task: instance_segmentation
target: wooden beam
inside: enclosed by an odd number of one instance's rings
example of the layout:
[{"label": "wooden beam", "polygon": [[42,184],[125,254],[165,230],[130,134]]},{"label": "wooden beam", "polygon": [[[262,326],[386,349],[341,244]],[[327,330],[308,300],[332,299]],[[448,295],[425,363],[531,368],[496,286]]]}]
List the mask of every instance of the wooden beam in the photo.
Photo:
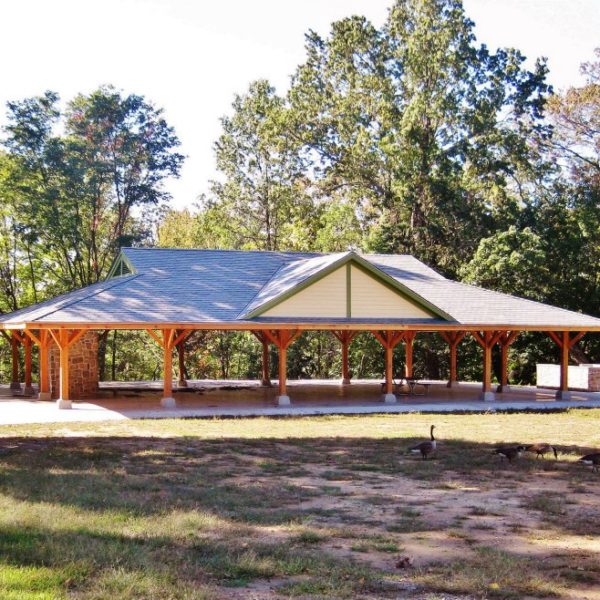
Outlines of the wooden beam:
[{"label": "wooden beam", "polygon": [[163,340],[154,330],[150,329],[146,329],[147,333],[160,345],[158,346],[164,347]]},{"label": "wooden beam", "polygon": [[[211,322],[194,323],[184,322],[88,322],[65,322],[45,323],[35,322],[8,323],[0,324],[0,329],[13,331],[26,329],[85,329],[98,330],[107,329],[130,330],[143,330],[152,329],[157,330],[167,328],[202,330],[206,331],[221,330],[247,331],[256,330],[257,323],[249,321]],[[303,322],[299,320],[295,323],[285,322],[274,322],[270,324],[270,329],[289,330],[314,330],[325,331],[338,330],[367,331],[391,329],[398,331],[408,331],[416,329],[414,324],[392,324],[384,322],[376,323],[371,322],[367,323],[342,323],[335,321]],[[558,326],[550,324],[542,325],[526,325],[518,324],[518,330],[522,331],[551,332],[565,331],[578,332],[582,331],[581,325],[563,326]],[[442,332],[465,330],[466,326],[455,322],[430,324],[422,321],[418,326],[418,332]],[[473,323],[468,326],[468,330],[483,331],[514,330],[517,326],[513,323],[505,322],[492,325],[484,323]],[[600,325],[585,326],[585,332],[600,332]]]},{"label": "wooden beam", "polygon": [[24,352],[24,389],[23,391],[24,395],[33,395],[32,380],[32,340],[28,336],[24,336],[23,340]]},{"label": "wooden beam", "polygon": [[47,330],[43,330],[39,332],[40,336],[39,353],[39,398],[42,400],[49,400],[51,392],[49,365],[49,349],[51,337]]},{"label": "wooden beam", "polygon": [[191,334],[193,330],[188,329],[180,332],[175,331],[176,335],[176,336],[172,342],[172,347],[176,346],[187,339]]},{"label": "wooden beam", "polygon": [[269,343],[268,339],[264,336],[262,336],[261,344],[262,346],[262,380],[261,382],[263,386],[271,386],[270,374],[269,355]]},{"label": "wooden beam", "polygon": [[578,332],[574,337],[570,339],[569,343],[569,347],[571,348],[584,336],[586,332]]},{"label": "wooden beam", "polygon": [[69,379],[69,330],[62,329],[57,333],[60,358],[59,359],[59,393],[58,406],[61,408],[70,408],[71,405]]},{"label": "wooden beam", "polygon": [[548,331],[547,333],[552,340],[560,347],[558,348],[562,348],[562,338],[556,333],[552,331]]},{"label": "wooden beam", "polygon": [[405,347],[405,376],[408,378],[413,377],[413,350],[414,340],[416,336],[416,332],[406,332],[403,337],[404,337]]},{"label": "wooden beam", "polygon": [[69,347],[73,346],[83,335],[85,332],[85,330],[77,330],[72,332],[71,332],[69,336],[68,343]]},{"label": "wooden beam", "polygon": [[11,337],[11,379],[10,390],[20,390],[21,388],[19,372],[19,342],[17,336],[16,338],[13,333]]},{"label": "wooden beam", "polygon": [[570,342],[569,337],[570,335],[568,331],[563,331],[562,333],[560,351],[561,349],[560,374],[560,391],[563,393],[568,391],[568,374],[569,358]]}]

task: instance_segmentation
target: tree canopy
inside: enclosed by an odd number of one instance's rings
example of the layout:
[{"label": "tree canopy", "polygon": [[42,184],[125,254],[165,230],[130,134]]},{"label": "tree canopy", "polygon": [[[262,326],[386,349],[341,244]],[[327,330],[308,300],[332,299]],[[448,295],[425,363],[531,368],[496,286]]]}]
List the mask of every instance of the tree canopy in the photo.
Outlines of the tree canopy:
[{"label": "tree canopy", "polygon": [[[327,36],[307,32],[305,60],[294,68],[289,88],[280,94],[267,80],[256,81],[235,97],[214,146],[218,174],[194,207],[171,210],[163,182],[178,175],[183,159],[176,134],[156,107],[142,96],[126,95],[108,86],[70,100],[63,109],[55,92],[9,103],[0,164],[0,310],[7,311],[102,278],[120,245],[145,245],[280,250],[391,252],[412,254],[444,274],[471,283],[599,316],[600,310],[600,52],[582,67],[585,83],[556,94],[548,83],[548,66],[543,58],[530,61],[514,48],[491,49],[479,43],[460,0],[396,0],[381,28],[356,15],[334,22]],[[210,334],[195,337],[188,345],[194,357],[193,376],[248,376],[255,372],[256,345],[242,334]],[[290,376],[330,376],[337,370],[337,343],[325,334],[306,334],[290,348]],[[139,336],[122,333],[110,359],[133,377],[152,376],[156,370],[154,355],[141,349]],[[515,378],[531,382],[533,361],[554,361],[553,347],[545,339],[528,337],[516,340],[511,357]],[[439,376],[447,349],[441,341],[426,337],[417,349],[416,366],[424,375]],[[352,347],[353,368],[363,376],[379,373],[378,345],[366,336],[358,336]],[[480,368],[476,347],[464,344],[465,376],[477,376]],[[600,343],[586,338],[578,352],[588,360],[600,360]]]}]

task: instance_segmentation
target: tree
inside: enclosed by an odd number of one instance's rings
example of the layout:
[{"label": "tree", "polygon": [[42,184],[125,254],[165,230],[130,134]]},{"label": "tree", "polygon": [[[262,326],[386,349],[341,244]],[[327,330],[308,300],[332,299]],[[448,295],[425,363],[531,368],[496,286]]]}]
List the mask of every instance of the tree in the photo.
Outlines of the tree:
[{"label": "tree", "polygon": [[231,236],[231,245],[236,248],[271,250],[294,248],[295,226],[302,227],[310,218],[310,205],[305,187],[305,166],[299,159],[281,126],[281,115],[284,105],[283,99],[276,95],[274,88],[267,81],[258,81],[251,84],[247,95],[236,97],[233,103],[233,114],[222,119],[223,132],[215,146],[217,167],[224,177],[223,181],[213,182],[212,189],[214,199],[207,206],[213,217],[221,214],[221,221],[226,223]]},{"label": "tree", "polygon": [[513,226],[507,230],[481,240],[472,260],[460,270],[463,281],[486,288],[543,302],[548,296],[549,269],[543,243],[540,237],[527,228],[520,231]]},{"label": "tree", "polygon": [[12,160],[12,171],[5,180],[14,204],[15,217],[24,234],[34,241],[45,270],[56,277],[55,292],[96,282],[105,275],[119,246],[129,244],[145,235],[143,223],[132,218],[132,209],[143,206],[155,206],[169,197],[161,185],[168,176],[178,176],[183,156],[175,151],[179,142],[173,130],[164,120],[160,111],[137,95],[123,96],[111,87],[103,87],[88,95],[78,95],[61,114],[58,94],[48,92],[42,96],[8,103],[9,112],[5,143]]},{"label": "tree", "polygon": [[330,36],[325,40],[312,31],[307,37],[307,61],[297,69],[289,95],[291,109],[288,119],[306,158],[324,195],[342,189],[355,201],[356,210],[370,230],[367,245],[380,251],[412,253],[452,275],[461,262],[469,258],[480,240],[494,231],[496,218],[510,214],[515,202],[511,180],[539,168],[539,156],[527,141],[531,131],[543,132],[542,116],[547,88],[545,63],[539,61],[531,72],[523,68],[524,57],[517,50],[500,50],[495,53],[474,44],[473,23],[466,18],[459,0],[397,0],[383,29],[379,31],[364,18],[352,17],[333,24]]}]

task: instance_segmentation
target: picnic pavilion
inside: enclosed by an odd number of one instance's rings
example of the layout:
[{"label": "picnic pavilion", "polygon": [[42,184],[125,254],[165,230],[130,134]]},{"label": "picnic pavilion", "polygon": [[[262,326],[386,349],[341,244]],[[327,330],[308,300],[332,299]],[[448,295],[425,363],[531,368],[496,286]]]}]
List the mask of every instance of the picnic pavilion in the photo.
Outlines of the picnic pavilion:
[{"label": "picnic pavilion", "polygon": [[[116,259],[106,280],[0,317],[0,330],[12,345],[13,366],[11,388],[20,389],[19,360],[20,347],[24,348],[24,394],[32,393],[32,345],[39,347],[39,399],[56,398],[59,408],[71,408],[71,400],[78,397],[90,378],[97,387],[97,368],[89,365],[97,360],[97,344],[85,358],[85,339],[101,330],[144,330],[163,350],[163,376],[162,407],[173,407],[173,356],[177,350],[180,376],[185,359],[183,341],[195,330],[242,330],[252,332],[262,344],[262,384],[269,384],[269,345],[278,347],[278,405],[290,404],[286,382],[287,349],[303,331],[328,330],[340,341],[343,384],[349,384],[348,348],[357,332],[370,332],[385,349],[385,382],[382,401],[396,403],[392,362],[394,349],[399,343],[405,346],[405,377],[413,377],[413,345],[419,332],[437,333],[450,345],[449,388],[457,383],[458,345],[467,334],[474,338],[483,350],[483,376],[480,399],[490,400],[508,384],[507,359],[509,346],[522,331],[546,332],[560,349],[560,382],[557,398],[569,399],[568,365],[570,348],[586,333],[600,331],[600,319],[575,312],[449,280],[410,255],[370,255],[351,252],[330,254],[279,252],[124,248]],[[501,381],[496,392],[492,390],[492,350],[497,343],[501,350]]]}]

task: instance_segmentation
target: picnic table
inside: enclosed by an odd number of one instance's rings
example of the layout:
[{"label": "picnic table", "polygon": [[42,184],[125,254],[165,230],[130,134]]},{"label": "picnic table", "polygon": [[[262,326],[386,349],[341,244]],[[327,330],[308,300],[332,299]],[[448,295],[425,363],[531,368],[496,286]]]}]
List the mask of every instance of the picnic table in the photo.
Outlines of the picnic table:
[{"label": "picnic table", "polygon": [[[394,389],[397,394],[402,395],[422,396],[428,394],[430,384],[422,381],[415,377],[402,377],[393,380]],[[381,385],[382,391],[385,391],[385,381]]]}]

